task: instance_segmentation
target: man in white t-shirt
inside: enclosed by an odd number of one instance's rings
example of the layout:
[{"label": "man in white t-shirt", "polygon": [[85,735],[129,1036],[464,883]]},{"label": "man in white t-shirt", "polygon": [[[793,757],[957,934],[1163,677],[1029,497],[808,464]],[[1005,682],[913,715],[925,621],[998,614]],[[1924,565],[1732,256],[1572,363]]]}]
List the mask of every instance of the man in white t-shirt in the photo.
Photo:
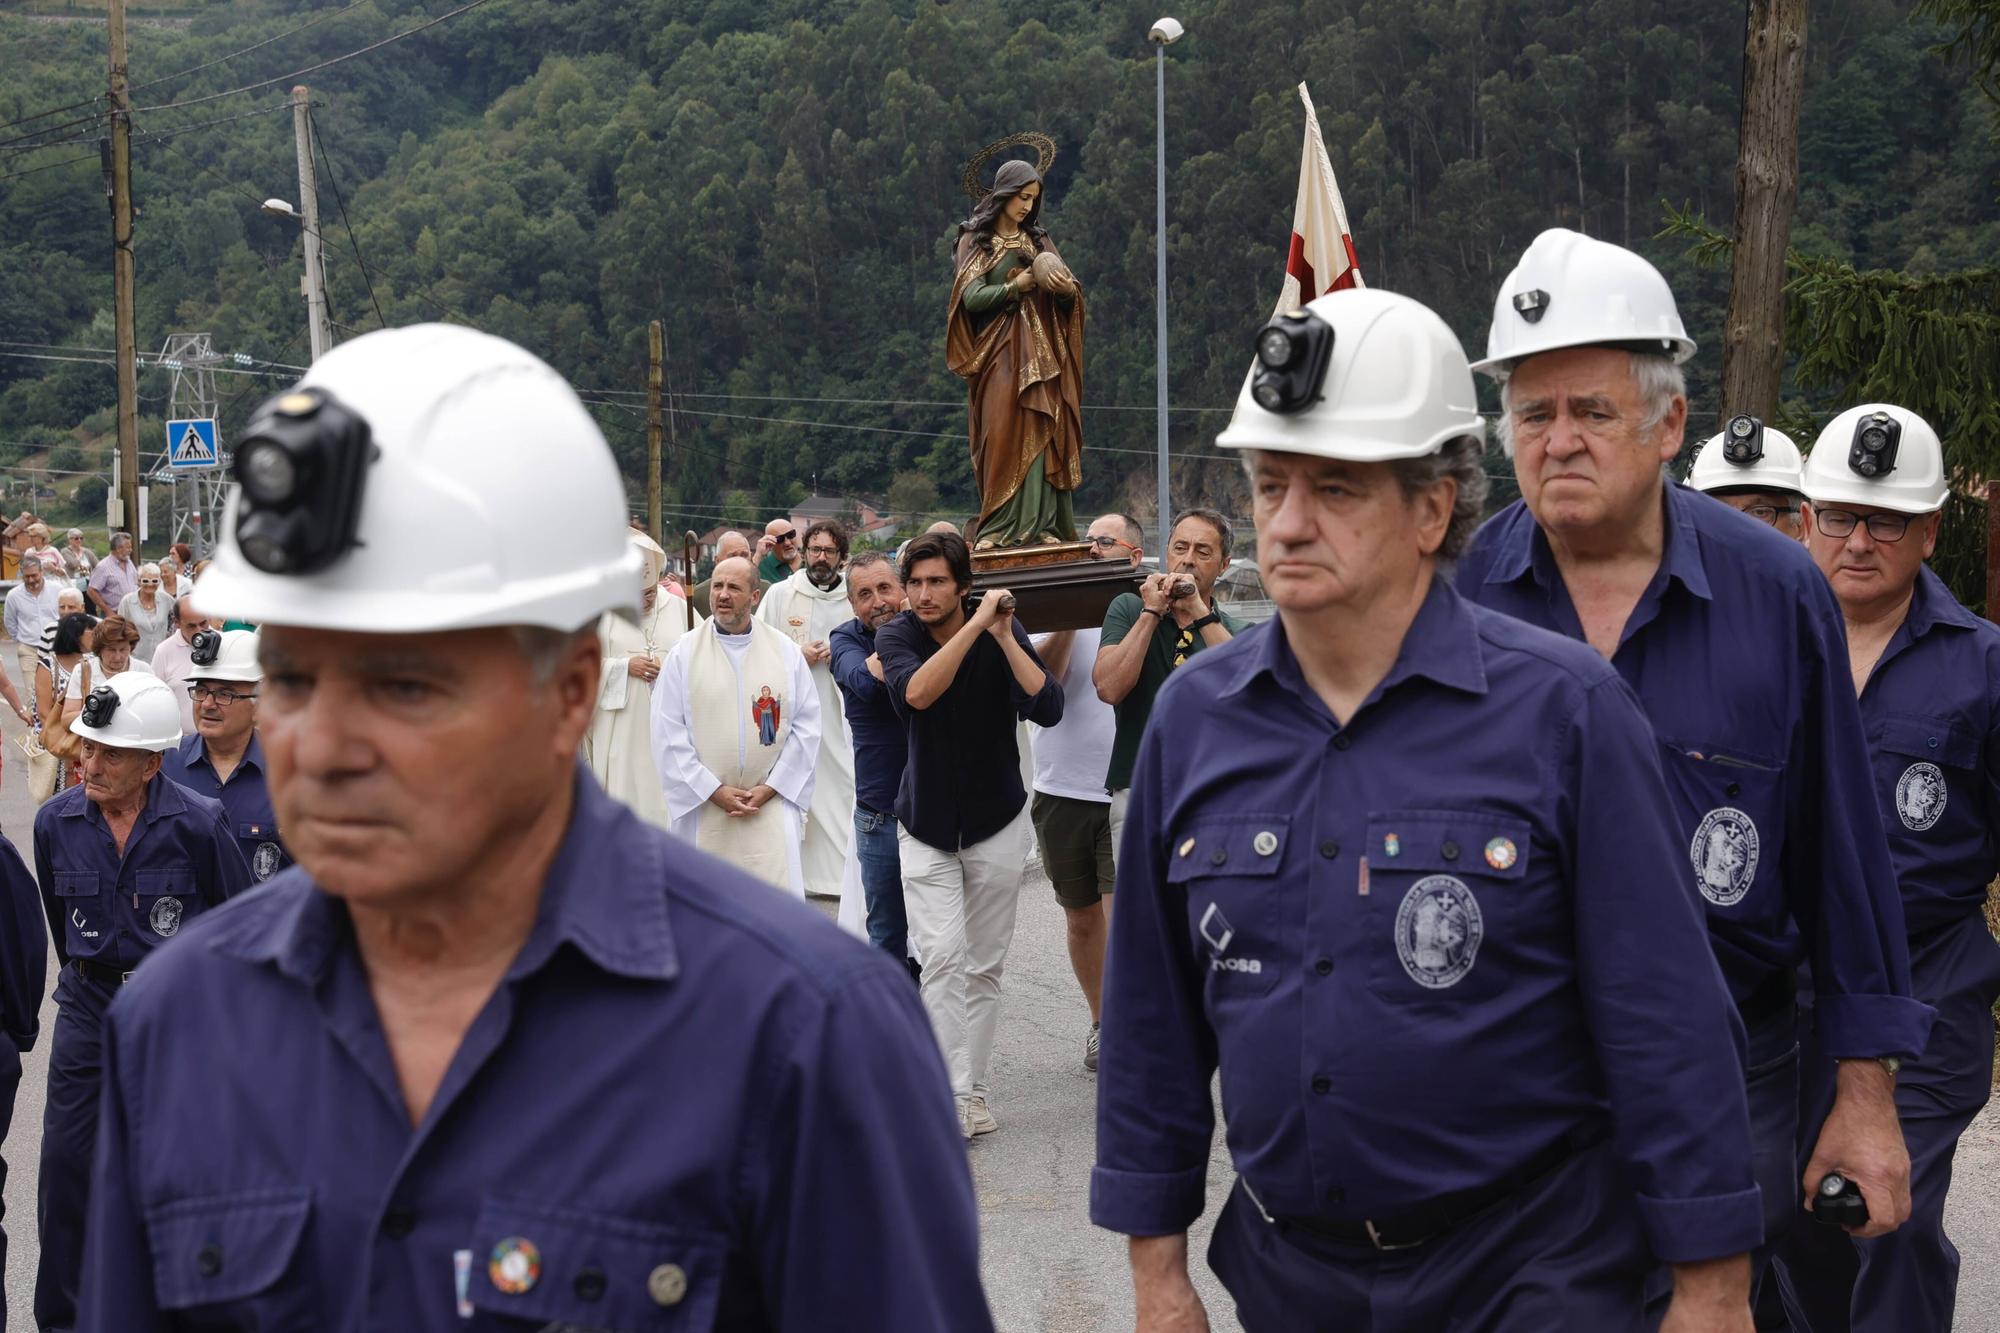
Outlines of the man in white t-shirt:
[{"label": "man in white t-shirt", "polygon": [[193,735],[196,731],[192,700],[186,688],[192,677],[192,641],[195,634],[209,623],[192,610],[192,593],[181,595],[175,604],[172,631],[155,649],[150,660],[151,671],[171,686],[182,714],[184,735]]},{"label": "man in white t-shirt", "polygon": [[[1115,842],[1106,779],[1116,728],[1114,709],[1100,700],[1091,682],[1101,630],[1065,630],[1034,639],[1034,646],[1046,670],[1060,681],[1067,703],[1062,721],[1054,728],[1030,728],[1034,761],[1032,817],[1043,862],[1067,919],[1067,943],[1070,960],[1092,1020],[1084,1058],[1085,1069],[1097,1069],[1101,991],[1114,877]],[[1141,557],[1141,528],[1131,516],[1112,512],[1093,521],[1086,534],[1101,557],[1125,556],[1137,567]]]}]

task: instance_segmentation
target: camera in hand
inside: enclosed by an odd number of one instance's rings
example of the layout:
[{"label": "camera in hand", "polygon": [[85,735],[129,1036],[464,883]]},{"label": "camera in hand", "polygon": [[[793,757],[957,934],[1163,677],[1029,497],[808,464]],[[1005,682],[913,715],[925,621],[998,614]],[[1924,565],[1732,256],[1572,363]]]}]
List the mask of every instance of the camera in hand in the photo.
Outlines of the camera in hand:
[{"label": "camera in hand", "polygon": [[1827,1174],[1821,1181],[1814,1198],[1813,1211],[1816,1220],[1825,1224],[1850,1229],[1865,1227],[1869,1219],[1868,1208],[1858,1184],[1836,1172]]}]

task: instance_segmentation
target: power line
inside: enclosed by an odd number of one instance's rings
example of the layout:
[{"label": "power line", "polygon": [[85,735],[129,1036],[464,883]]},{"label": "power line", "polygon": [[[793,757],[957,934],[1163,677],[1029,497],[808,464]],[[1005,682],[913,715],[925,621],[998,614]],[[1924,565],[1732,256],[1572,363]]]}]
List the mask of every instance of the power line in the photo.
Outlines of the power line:
[{"label": "power line", "polygon": [[101,153],[91,153],[49,163],[0,176],[0,182],[12,180],[50,170],[85,162],[101,162]]},{"label": "power line", "polygon": [[322,13],[295,27],[252,45],[188,68],[164,75],[130,86],[127,92],[134,92],[182,77],[235,59],[275,43],[330,19],[348,12],[369,0],[354,0],[340,9]]},{"label": "power line", "polygon": [[338,211],[352,247],[380,327],[386,328],[387,324],[375,295],[371,279],[346,211],[342,194],[338,185],[330,154],[326,149],[317,127],[317,120],[308,114],[307,121],[315,145],[326,164],[328,180],[335,194]]},{"label": "power line", "polygon": [[[87,117],[72,120],[0,141],[0,148],[22,143],[25,140],[96,122],[104,119],[107,113],[99,112]],[[32,144],[29,148],[52,146],[48,144]]]},{"label": "power line", "polygon": [[148,112],[202,104],[241,93],[255,91],[304,76],[374,51],[442,23],[485,4],[489,0],[468,0],[468,2],[425,22],[353,51],[281,75],[211,94],[147,107],[135,108],[135,112]]}]

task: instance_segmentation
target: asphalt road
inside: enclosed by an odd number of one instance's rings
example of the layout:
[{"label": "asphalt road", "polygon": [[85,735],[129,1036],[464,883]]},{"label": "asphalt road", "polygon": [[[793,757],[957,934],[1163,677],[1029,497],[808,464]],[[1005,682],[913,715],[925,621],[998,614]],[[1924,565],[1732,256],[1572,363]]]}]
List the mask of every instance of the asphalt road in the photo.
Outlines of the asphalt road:
[{"label": "asphalt road", "polygon": [[[1061,911],[1039,872],[1024,887],[1017,933],[1004,983],[1004,1006],[993,1069],[994,1111],[1002,1127],[968,1147],[981,1202],[985,1286],[1002,1333],[1110,1333],[1132,1328],[1132,1303],[1123,1239],[1090,1226],[1085,1207],[1093,1153],[1094,1077],[1080,1067],[1088,1018],[1068,968]],[[1950,1228],[1964,1256],[1955,1333],[2000,1333],[2000,1199],[1989,1183],[2000,1179],[2000,1116],[1991,1107],[1960,1144],[1956,1188],[1949,1206]],[[24,1079],[6,1141],[7,1304],[14,1330],[29,1329],[34,1257],[34,1197],[47,1043],[55,1015],[50,1005],[43,1012],[43,1042],[24,1058]],[[1217,1333],[1238,1329],[1225,1298],[1200,1261],[1208,1228],[1231,1178],[1218,1143],[1210,1185],[1210,1210],[1193,1237],[1197,1279]],[[0,829],[26,853],[31,845],[32,818],[18,749],[9,744],[0,792]],[[20,728],[9,715],[0,724],[9,743]]]}]

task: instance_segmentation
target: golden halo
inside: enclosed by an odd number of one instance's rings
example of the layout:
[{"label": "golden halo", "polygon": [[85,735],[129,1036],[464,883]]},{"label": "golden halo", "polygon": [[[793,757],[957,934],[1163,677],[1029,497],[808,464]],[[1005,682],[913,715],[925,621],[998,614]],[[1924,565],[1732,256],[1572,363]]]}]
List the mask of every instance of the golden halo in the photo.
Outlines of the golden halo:
[{"label": "golden halo", "polygon": [[1009,148],[1023,145],[1034,147],[1038,156],[1037,173],[1045,177],[1056,159],[1057,151],[1055,142],[1051,136],[1036,130],[1007,135],[982,149],[964,166],[961,183],[964,192],[976,202],[985,197],[989,188],[983,179],[982,168],[997,154]]}]

